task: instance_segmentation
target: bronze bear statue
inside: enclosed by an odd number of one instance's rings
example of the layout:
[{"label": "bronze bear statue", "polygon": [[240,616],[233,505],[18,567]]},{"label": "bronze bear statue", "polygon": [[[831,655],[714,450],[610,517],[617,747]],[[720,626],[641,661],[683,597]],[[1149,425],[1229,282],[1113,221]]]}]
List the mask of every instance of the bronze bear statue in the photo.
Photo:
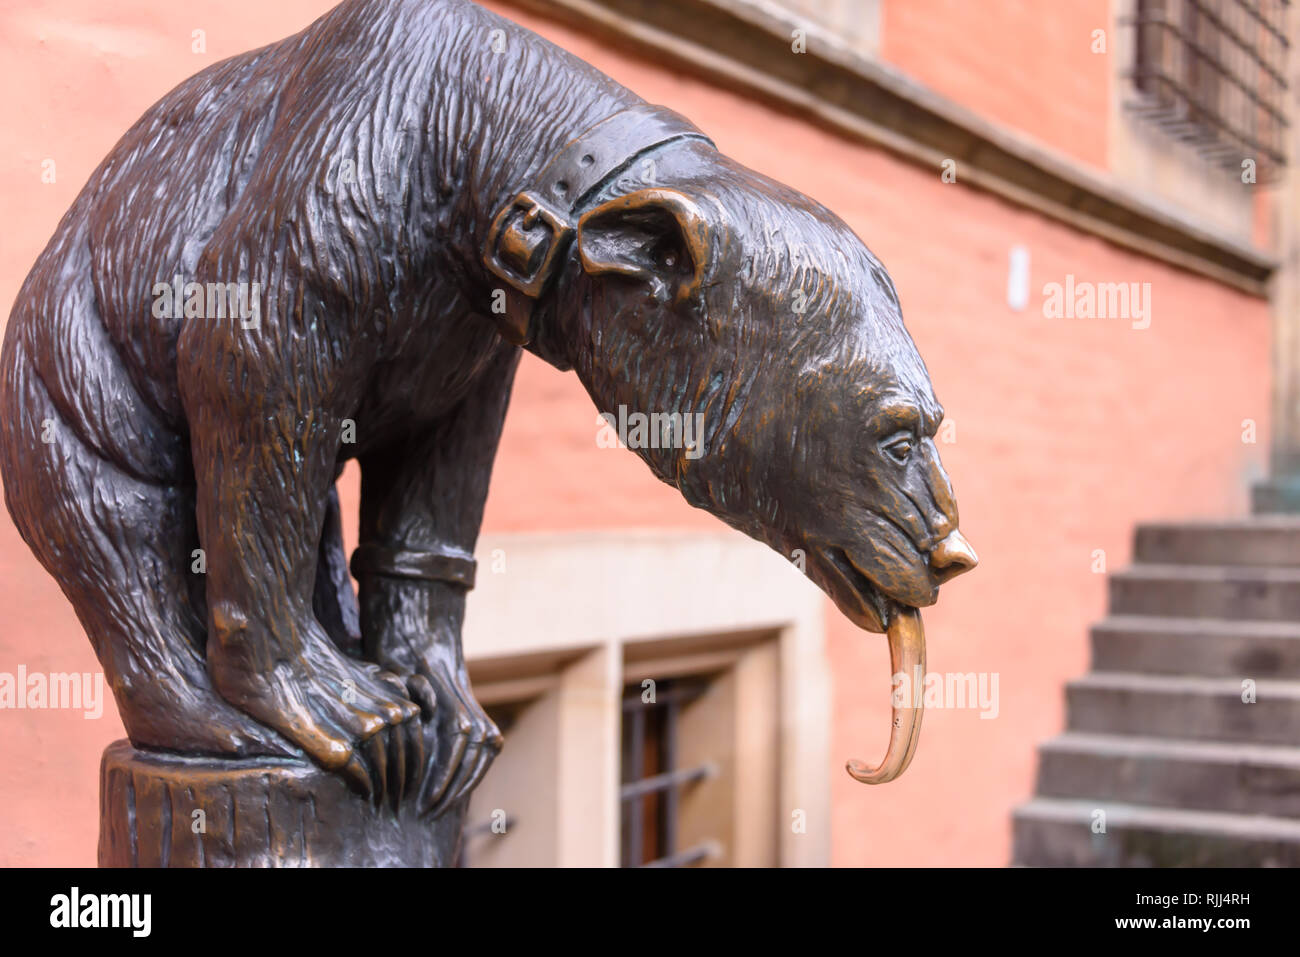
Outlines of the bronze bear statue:
[{"label": "bronze bear statue", "polygon": [[[465,0],[347,0],[296,36],[206,68],[149,108],[93,174],[21,287],[5,333],[0,383],[7,419],[0,446],[7,507],[23,537],[72,602],[107,676],[135,747],[206,756],[306,755],[374,800],[407,801],[436,816],[467,795],[486,770],[502,739],[471,693],[459,637],[490,474],[521,348],[577,375],[599,408],[702,417],[695,443],[657,442],[637,453],[689,502],[790,557],[863,629],[889,632],[895,673],[925,663],[917,608],[935,602],[940,583],[975,564],[933,439],[943,416],[885,270],[851,230],[823,206],[721,155],[701,132],[537,36]],[[343,551],[335,479],[353,457],[363,472],[357,600]],[[885,764],[853,773],[875,783],[900,774],[914,750],[920,709],[897,710]]]}]

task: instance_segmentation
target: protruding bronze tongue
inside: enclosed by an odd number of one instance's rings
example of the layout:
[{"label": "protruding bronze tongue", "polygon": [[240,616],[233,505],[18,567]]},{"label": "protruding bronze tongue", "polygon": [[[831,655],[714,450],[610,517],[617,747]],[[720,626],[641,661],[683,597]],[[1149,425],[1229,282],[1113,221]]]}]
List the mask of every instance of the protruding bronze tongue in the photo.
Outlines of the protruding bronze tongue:
[{"label": "protruding bronze tongue", "polygon": [[881,784],[894,780],[906,770],[917,748],[923,714],[924,680],[926,663],[924,631],[920,611],[915,608],[895,608],[887,628],[892,676],[902,674],[910,685],[908,697],[911,708],[893,707],[889,745],[885,756],[879,767],[871,768],[856,760],[847,761],[846,769],[852,777],[865,784]]}]

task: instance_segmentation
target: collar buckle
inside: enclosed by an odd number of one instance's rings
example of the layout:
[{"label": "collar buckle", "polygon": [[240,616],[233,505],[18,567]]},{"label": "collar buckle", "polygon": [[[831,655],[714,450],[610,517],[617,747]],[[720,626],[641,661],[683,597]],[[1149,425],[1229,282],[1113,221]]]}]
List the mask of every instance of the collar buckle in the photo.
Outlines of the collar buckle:
[{"label": "collar buckle", "polygon": [[566,220],[565,215],[546,204],[535,192],[525,190],[498,212],[488,232],[484,260],[487,267],[491,272],[531,299],[539,297],[553,274],[557,262],[574,230]]}]

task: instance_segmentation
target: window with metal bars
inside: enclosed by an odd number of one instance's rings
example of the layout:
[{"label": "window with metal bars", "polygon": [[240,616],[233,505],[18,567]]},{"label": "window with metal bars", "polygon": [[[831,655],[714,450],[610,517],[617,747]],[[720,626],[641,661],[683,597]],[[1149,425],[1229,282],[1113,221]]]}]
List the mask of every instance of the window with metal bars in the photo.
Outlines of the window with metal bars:
[{"label": "window with metal bars", "polygon": [[711,844],[704,841],[687,848],[678,848],[678,803],[683,790],[713,775],[713,767],[707,763],[679,768],[677,757],[678,720],[682,710],[707,690],[708,679],[690,678],[656,682],[651,698],[639,683],[626,686],[622,705],[621,866],[626,867],[683,867],[698,864],[711,854]]},{"label": "window with metal bars", "polygon": [[1191,144],[1210,162],[1238,172],[1253,165],[1258,183],[1275,179],[1286,164],[1286,63],[1289,47],[1286,25],[1290,0],[1136,0],[1131,24],[1136,32],[1135,59],[1132,70],[1133,94],[1127,106],[1179,139]]}]

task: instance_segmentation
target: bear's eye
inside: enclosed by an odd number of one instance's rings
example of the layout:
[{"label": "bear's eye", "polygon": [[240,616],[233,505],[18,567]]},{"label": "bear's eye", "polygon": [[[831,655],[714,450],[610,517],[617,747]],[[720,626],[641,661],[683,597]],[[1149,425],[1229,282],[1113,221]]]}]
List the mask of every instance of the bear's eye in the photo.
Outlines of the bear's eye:
[{"label": "bear's eye", "polygon": [[883,451],[896,462],[901,465],[906,463],[913,449],[913,438],[910,434],[902,433],[887,439],[882,445]]}]

